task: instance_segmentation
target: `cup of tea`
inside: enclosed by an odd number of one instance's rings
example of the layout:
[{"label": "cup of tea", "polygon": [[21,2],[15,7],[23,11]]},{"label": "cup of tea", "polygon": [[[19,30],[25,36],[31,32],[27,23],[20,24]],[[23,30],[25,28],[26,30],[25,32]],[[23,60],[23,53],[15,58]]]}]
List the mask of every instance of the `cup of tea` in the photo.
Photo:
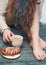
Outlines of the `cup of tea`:
[{"label": "cup of tea", "polygon": [[11,41],[12,46],[14,46],[21,47],[23,42],[23,36],[19,35],[13,35],[11,39],[12,43]]}]

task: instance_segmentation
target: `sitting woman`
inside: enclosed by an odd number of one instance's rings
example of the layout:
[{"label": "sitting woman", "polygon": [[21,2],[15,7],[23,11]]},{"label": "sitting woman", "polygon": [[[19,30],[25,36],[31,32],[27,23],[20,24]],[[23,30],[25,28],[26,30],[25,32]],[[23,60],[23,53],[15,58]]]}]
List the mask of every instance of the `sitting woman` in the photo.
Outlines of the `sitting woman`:
[{"label": "sitting woman", "polygon": [[[0,27],[0,31],[3,35],[3,41],[6,42],[10,42],[11,40],[11,36],[14,35],[13,33],[8,26],[12,26],[14,23],[14,19],[18,19],[19,23],[19,24],[26,33],[28,36],[30,43],[30,48],[31,46],[33,50],[33,54],[37,60],[41,60],[45,59],[46,55],[46,53],[42,50],[46,48],[46,43],[45,45],[46,42],[45,42],[40,38],[39,33],[39,22],[41,14],[40,16],[41,12],[39,11],[41,10],[40,6],[41,7],[42,0],[41,2],[38,0],[18,0],[20,1],[16,0],[7,0],[3,2],[3,0],[0,0],[0,22],[1,20]],[[15,22],[16,22],[16,21],[15,20]]]}]

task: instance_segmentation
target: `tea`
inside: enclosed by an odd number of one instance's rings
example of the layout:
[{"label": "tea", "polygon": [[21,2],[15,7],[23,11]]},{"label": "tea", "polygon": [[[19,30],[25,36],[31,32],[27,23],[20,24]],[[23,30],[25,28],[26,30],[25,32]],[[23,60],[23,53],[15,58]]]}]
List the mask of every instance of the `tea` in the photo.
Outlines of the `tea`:
[{"label": "tea", "polygon": [[21,40],[21,37],[14,37],[13,40]]}]

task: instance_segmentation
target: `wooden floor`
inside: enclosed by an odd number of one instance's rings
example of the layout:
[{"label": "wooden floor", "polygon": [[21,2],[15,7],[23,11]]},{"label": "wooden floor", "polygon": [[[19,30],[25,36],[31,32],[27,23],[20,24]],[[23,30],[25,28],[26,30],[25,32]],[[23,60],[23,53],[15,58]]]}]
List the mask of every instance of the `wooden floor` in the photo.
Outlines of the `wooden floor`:
[{"label": "wooden floor", "polygon": [[[29,48],[29,44],[27,36],[21,29],[19,29],[15,30],[17,29],[13,27],[11,28],[14,33],[17,34],[23,35],[24,39],[23,44],[21,48],[21,56],[19,58],[12,60],[7,59],[2,57],[1,52],[0,55],[0,65],[46,65],[46,59],[42,61],[37,61],[32,54],[32,51],[30,47]],[[40,25],[40,35],[46,42],[46,26],[41,24]],[[10,44],[6,43],[3,42],[0,34],[0,49],[4,47],[12,46]]]}]

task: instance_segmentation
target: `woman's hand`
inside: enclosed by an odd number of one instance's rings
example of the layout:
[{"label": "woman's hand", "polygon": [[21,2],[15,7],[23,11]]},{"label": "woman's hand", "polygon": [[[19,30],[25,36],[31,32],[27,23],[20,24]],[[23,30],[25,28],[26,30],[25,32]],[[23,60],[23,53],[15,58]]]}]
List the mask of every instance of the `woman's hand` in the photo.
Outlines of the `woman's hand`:
[{"label": "woman's hand", "polygon": [[9,44],[11,40],[11,36],[15,35],[8,29],[6,29],[5,31],[4,29],[3,36],[3,41],[7,43],[8,42]]}]

